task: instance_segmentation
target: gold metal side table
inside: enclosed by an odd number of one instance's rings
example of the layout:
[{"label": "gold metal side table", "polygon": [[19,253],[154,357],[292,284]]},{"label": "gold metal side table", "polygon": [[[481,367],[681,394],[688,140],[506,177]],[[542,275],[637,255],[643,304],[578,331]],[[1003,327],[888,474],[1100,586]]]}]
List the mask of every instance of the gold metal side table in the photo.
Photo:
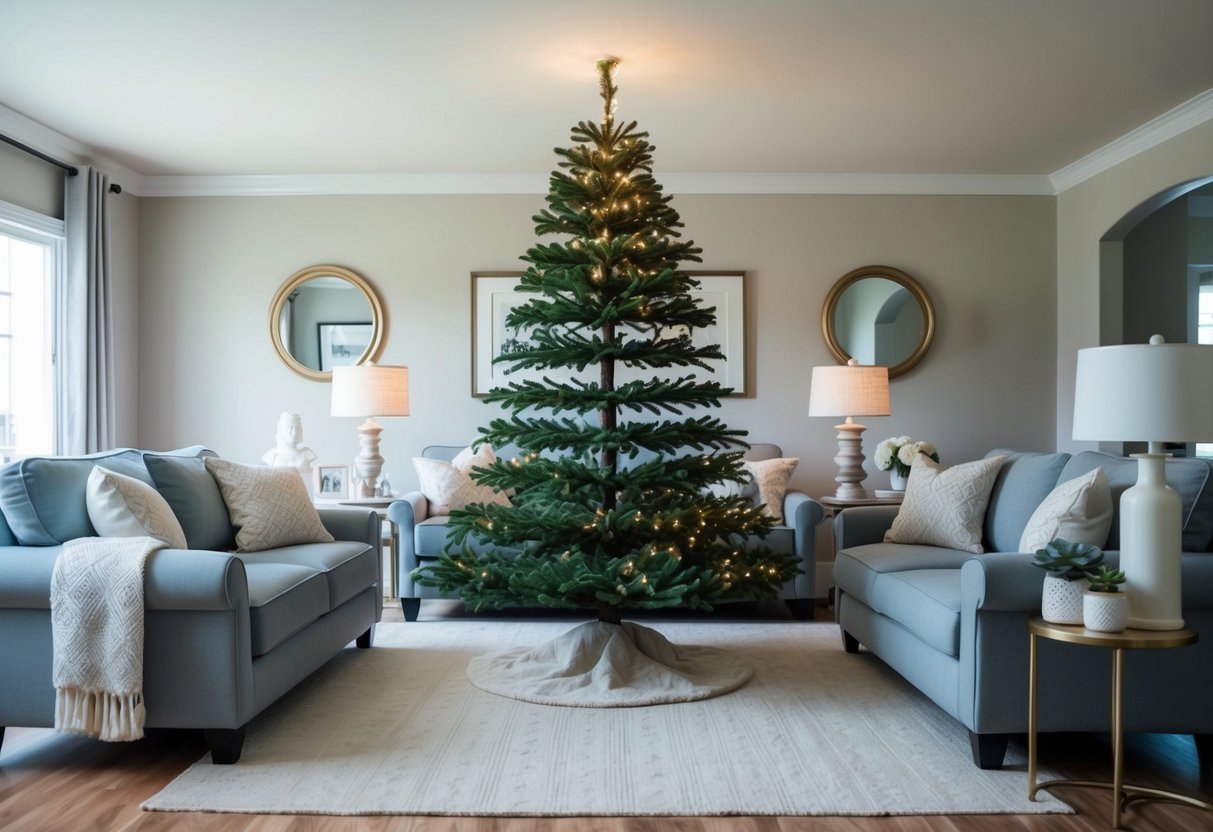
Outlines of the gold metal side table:
[{"label": "gold metal side table", "polygon": [[[1122,812],[1132,800],[1155,799],[1177,802],[1213,812],[1213,804],[1190,796],[1163,790],[1125,784],[1123,778],[1124,757],[1123,738],[1123,662],[1125,649],[1163,649],[1189,646],[1199,639],[1196,631],[1189,628],[1166,631],[1127,629],[1119,633],[1105,633],[1088,630],[1084,626],[1052,624],[1035,615],[1028,622],[1030,642],[1029,673],[1028,798],[1033,801],[1038,790],[1060,785],[1107,788],[1113,791],[1112,828],[1119,828]],[[1113,782],[1058,779],[1037,783],[1037,637],[1080,645],[1111,649],[1113,658],[1112,699]]]}]

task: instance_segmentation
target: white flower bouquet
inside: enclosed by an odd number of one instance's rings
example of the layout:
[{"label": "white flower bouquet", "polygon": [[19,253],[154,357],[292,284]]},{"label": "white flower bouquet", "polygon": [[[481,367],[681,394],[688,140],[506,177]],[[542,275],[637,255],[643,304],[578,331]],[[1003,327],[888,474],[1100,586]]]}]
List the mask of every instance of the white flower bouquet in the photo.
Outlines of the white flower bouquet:
[{"label": "white flower bouquet", "polygon": [[939,462],[939,455],[934,445],[928,442],[913,440],[910,436],[889,437],[879,443],[875,452],[875,463],[880,470],[893,471],[903,477],[908,476],[911,467],[920,453],[926,455],[935,462]]}]

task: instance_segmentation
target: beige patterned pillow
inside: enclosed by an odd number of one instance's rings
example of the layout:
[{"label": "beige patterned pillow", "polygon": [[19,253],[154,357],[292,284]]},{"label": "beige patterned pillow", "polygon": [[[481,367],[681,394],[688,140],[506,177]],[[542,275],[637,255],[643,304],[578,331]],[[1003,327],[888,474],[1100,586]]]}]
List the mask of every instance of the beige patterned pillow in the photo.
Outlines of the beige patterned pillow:
[{"label": "beige patterned pillow", "polygon": [[1100,547],[1106,544],[1113,520],[1113,503],[1109,484],[1102,468],[1095,468],[1087,474],[1059,484],[1038,506],[1028,521],[1020,539],[1018,551],[1031,553],[1043,548],[1054,539],[1059,537],[1074,543],[1086,543]]},{"label": "beige patterned pillow", "polygon": [[490,466],[496,459],[491,447],[486,443],[481,445],[474,451],[470,448],[464,448],[450,463],[444,460],[419,457],[412,460],[419,479],[419,488],[429,503],[428,512],[430,516],[449,515],[451,511],[464,508],[471,503],[511,505],[506,494],[475,482],[470,477],[473,468]]},{"label": "beige patterned pillow", "polygon": [[898,513],[884,538],[885,542],[933,545],[975,553],[983,553],[982,538],[984,518],[992,487],[1005,457],[997,456],[946,468],[921,454],[911,469],[904,498]]},{"label": "beige patterned pillow", "polygon": [[756,505],[761,504],[765,505],[765,510],[777,524],[782,524],[784,519],[782,509],[784,499],[791,474],[799,462],[799,458],[777,458],[768,460],[750,461],[743,461],[745,468],[751,475],[758,492]]},{"label": "beige patterned pillow", "polygon": [[247,465],[216,458],[205,458],[205,465],[218,484],[232,523],[237,529],[236,537],[237,551],[243,553],[261,551],[289,545],[333,542],[334,538],[323,525],[297,469],[290,467],[280,467]]},{"label": "beige patterned pillow", "polygon": [[86,508],[91,522],[98,535],[104,537],[135,537],[150,536],[162,541],[172,549],[188,549],[183,529],[167,501],[151,486],[137,479],[94,465],[86,483]]}]

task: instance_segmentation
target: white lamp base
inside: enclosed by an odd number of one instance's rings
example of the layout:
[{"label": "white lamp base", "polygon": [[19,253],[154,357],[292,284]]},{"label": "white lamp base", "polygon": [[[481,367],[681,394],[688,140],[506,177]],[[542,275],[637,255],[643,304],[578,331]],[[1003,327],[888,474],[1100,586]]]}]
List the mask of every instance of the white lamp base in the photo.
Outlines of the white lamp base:
[{"label": "white lamp base", "polygon": [[384,460],[379,451],[382,427],[369,417],[358,427],[360,451],[354,461],[354,467],[357,474],[358,492],[355,496],[361,500],[376,497],[377,483],[382,470]]},{"label": "white lamp base", "polygon": [[1166,454],[1133,454],[1138,461],[1139,473],[1137,483],[1123,493],[1120,503],[1121,569],[1126,575],[1125,589],[1129,602],[1128,627],[1150,630],[1174,630],[1183,628],[1181,592],[1182,502],[1179,494],[1166,484],[1165,473]]},{"label": "white lamp base", "polygon": [[868,496],[865,489],[860,484],[867,477],[863,465],[865,457],[862,451],[862,441],[861,436],[866,426],[853,422],[852,417],[847,417],[846,422],[836,426],[839,449],[834,459],[838,467],[838,473],[834,480],[838,483],[834,496],[839,499],[855,500],[864,499]]}]

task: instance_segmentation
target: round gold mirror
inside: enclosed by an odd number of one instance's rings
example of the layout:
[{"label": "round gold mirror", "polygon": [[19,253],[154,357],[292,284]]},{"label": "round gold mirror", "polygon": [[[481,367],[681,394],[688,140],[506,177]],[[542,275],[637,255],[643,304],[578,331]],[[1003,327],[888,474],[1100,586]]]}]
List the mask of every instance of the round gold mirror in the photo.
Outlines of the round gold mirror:
[{"label": "round gold mirror", "polygon": [[823,332],[830,351],[839,362],[844,364],[852,358],[865,365],[883,365],[889,367],[889,378],[903,374],[919,363],[931,345],[935,326],[934,310],[929,297],[921,285],[907,273],[893,267],[874,265],[853,270],[838,281],[828,294],[822,315]]},{"label": "round gold mirror", "polygon": [[317,265],[300,270],[285,281],[272,300],[269,313],[270,336],[276,352],[287,367],[308,379],[331,382],[333,366],[361,364],[376,359],[381,345],[385,323],[381,301],[371,285],[361,276],[349,269],[332,265]]}]

